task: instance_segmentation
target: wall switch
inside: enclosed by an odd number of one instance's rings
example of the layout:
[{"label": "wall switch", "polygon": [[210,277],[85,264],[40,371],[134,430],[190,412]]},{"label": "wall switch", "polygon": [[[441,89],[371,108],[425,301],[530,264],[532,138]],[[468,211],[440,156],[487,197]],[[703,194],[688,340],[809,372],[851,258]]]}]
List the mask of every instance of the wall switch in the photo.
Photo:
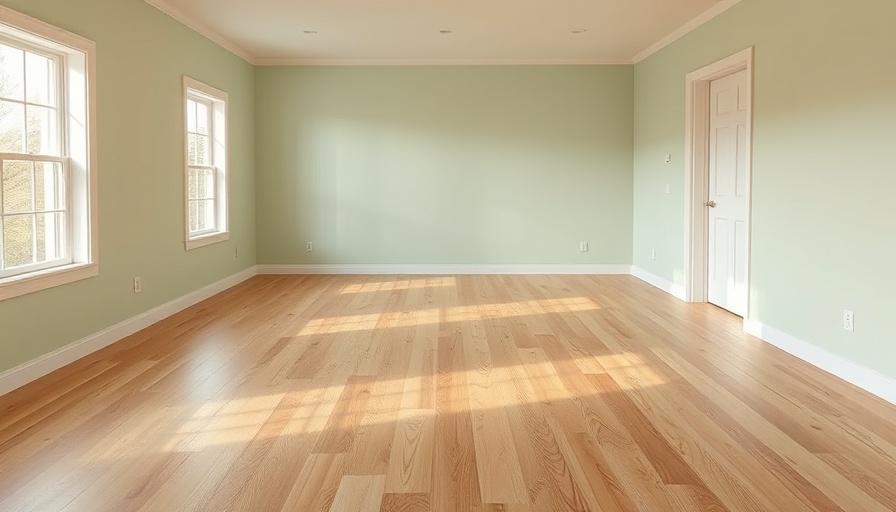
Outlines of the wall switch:
[{"label": "wall switch", "polygon": [[142,291],[142,282],[141,277],[135,277],[133,280],[133,289],[135,294],[141,293]]},{"label": "wall switch", "polygon": [[313,243],[309,241],[309,242],[306,243],[306,251],[309,252],[313,252]]},{"label": "wall switch", "polygon": [[854,321],[854,312],[851,310],[844,310],[843,315],[843,328],[847,331],[854,332],[855,328]]},{"label": "wall switch", "polygon": [[238,259],[239,257],[239,248],[237,247],[234,248],[235,259]]},{"label": "wall switch", "polygon": [[671,161],[672,155],[667,153],[665,156],[665,161],[666,163],[670,163]]},{"label": "wall switch", "polygon": [[656,260],[656,251],[657,250],[653,249],[651,251],[651,258],[652,260]]},{"label": "wall switch", "polygon": [[665,188],[665,192],[666,194],[670,194],[671,192],[671,186],[670,184],[666,184]]},{"label": "wall switch", "polygon": [[587,241],[583,241],[581,242],[580,243],[580,251],[583,252],[588,252],[589,248],[588,247],[588,243]]}]

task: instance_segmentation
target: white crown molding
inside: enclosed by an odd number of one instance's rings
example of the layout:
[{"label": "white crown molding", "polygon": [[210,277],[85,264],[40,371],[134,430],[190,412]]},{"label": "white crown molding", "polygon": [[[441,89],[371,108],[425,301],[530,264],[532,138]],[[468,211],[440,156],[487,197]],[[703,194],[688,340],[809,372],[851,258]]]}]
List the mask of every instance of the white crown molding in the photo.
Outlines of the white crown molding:
[{"label": "white crown molding", "polygon": [[676,284],[663,278],[651,273],[633,265],[631,274],[635,277],[681,300],[686,300],[685,293],[685,288],[681,285]]},{"label": "white crown molding", "polygon": [[422,265],[410,264],[405,265],[383,264],[349,264],[319,265],[258,265],[258,274],[277,274],[310,275],[320,274],[335,275],[482,275],[486,274],[519,275],[530,274],[577,275],[626,275],[631,273],[631,265],[597,265],[579,264],[557,265],[489,265],[443,264]]},{"label": "white crown molding", "polygon": [[717,4],[671,33],[658,41],[633,57],[631,64],[637,64],[696,29],[740,2],[740,0],[720,0]]},{"label": "white crown molding", "polygon": [[178,9],[169,4],[166,0],[146,0],[144,1],[191,29],[251,64],[255,66],[256,62],[253,56],[238,45],[195,18],[187,15]]},{"label": "white crown molding", "polygon": [[137,332],[240,283],[256,275],[257,269],[253,266],[226,278],[107,328],[16,367],[0,373],[0,396],[16,389]]},{"label": "white crown molding", "polygon": [[256,66],[490,66],[532,66],[536,65],[549,66],[580,65],[632,65],[640,62],[737,4],[741,0],[721,0],[714,6],[636,55],[631,59],[320,59],[298,58],[266,58],[254,56],[234,42],[211,28],[196,18],[187,14],[173,6],[166,0],[144,0],[144,1],[249,63]]},{"label": "white crown molding", "polygon": [[615,60],[589,59],[452,59],[281,59],[259,58],[254,61],[257,66],[532,66],[536,65],[545,66],[622,65],[632,65],[631,61],[623,59]]},{"label": "white crown molding", "polygon": [[639,63],[737,4],[741,0],[721,0],[714,6],[636,55],[631,59],[345,59],[267,58],[255,57],[236,43],[207,26],[206,24],[174,7],[166,0],[146,0],[144,1],[249,63],[256,66],[490,66],[530,66],[537,65],[552,66],[575,65],[630,65]]},{"label": "white crown molding", "polygon": [[866,367],[808,342],[795,337],[755,320],[744,320],[744,327],[745,332],[777,347],[782,350],[891,403],[896,404],[896,380],[886,376]]}]

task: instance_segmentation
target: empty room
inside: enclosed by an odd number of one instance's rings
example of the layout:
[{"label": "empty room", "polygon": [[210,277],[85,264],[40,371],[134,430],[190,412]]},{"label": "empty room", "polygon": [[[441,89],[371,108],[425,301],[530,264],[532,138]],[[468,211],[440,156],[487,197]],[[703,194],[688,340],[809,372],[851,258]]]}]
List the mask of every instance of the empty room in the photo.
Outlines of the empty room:
[{"label": "empty room", "polygon": [[339,511],[842,511],[896,511],[896,200],[896,30],[896,3],[891,0],[607,0],[408,2],[397,0],[0,0],[0,511]]}]

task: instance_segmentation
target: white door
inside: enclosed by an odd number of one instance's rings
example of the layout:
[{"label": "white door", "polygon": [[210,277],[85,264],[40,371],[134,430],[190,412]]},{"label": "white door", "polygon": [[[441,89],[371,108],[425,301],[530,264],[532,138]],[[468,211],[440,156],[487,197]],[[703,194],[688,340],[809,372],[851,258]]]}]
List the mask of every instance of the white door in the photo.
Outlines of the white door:
[{"label": "white door", "polygon": [[741,316],[746,315],[748,294],[746,285],[748,248],[747,240],[748,190],[748,134],[750,102],[747,70],[712,81],[710,87],[709,171],[707,206],[708,214],[708,301]]}]

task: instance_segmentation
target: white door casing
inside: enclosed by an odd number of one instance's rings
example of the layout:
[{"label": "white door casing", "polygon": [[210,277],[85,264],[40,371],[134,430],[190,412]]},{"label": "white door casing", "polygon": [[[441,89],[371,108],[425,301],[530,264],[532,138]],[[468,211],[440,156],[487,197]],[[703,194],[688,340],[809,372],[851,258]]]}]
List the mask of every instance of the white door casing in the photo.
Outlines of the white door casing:
[{"label": "white door casing", "polygon": [[707,300],[740,316],[746,316],[747,287],[746,276],[748,248],[747,243],[747,222],[748,210],[747,149],[750,106],[747,71],[743,70],[710,82],[708,194],[706,203],[708,208]]},{"label": "white door casing", "polygon": [[753,62],[754,49],[751,47],[690,73],[686,76],[685,180],[685,198],[684,297],[688,302],[709,302],[710,208],[705,205],[710,198],[710,145],[711,87],[712,82],[746,70],[746,88],[741,103],[746,102],[746,128],[741,132],[742,160],[739,164],[743,172],[739,177],[746,212],[740,234],[742,261],[731,268],[739,267],[738,286],[731,286],[739,296],[739,304],[734,307],[743,316],[746,324],[750,316],[750,275],[751,203]]}]

